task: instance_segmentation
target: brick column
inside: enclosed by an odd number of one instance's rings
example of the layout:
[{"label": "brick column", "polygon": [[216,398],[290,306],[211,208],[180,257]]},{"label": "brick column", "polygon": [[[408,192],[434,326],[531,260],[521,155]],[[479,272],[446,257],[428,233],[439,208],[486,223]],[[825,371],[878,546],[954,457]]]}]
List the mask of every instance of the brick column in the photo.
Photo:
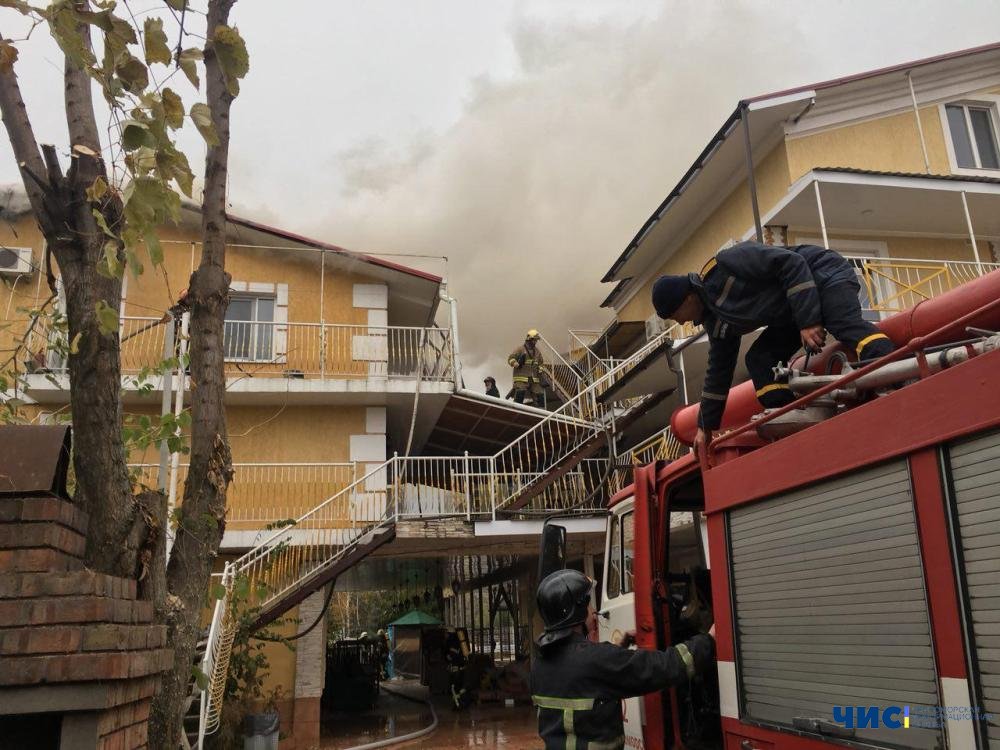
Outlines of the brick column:
[{"label": "brick column", "polygon": [[[319,747],[320,735],[320,701],[324,687],[326,656],[326,615],[324,614],[320,623],[307,635],[296,641],[296,670],[295,674],[293,731],[296,750],[315,750]],[[299,621],[298,632],[302,632],[316,621],[325,602],[326,588],[322,588],[299,604]]]}]

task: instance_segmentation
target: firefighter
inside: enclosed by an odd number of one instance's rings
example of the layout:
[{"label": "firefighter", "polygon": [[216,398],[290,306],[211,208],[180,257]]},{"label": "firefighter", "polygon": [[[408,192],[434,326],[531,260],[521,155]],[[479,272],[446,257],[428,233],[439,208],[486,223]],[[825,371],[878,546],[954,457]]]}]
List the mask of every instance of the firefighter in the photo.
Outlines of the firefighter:
[{"label": "firefighter", "polygon": [[659,317],[702,324],[709,339],[708,367],[701,396],[698,431],[694,449],[701,453],[711,432],[719,428],[735,369],[742,336],[760,327],[766,328],[746,353],[745,362],[762,408],[778,409],[796,399],[786,382],[776,381],[772,368],[779,362],[787,362],[801,346],[808,352],[817,352],[824,346],[827,330],[862,359],[879,358],[895,349],[888,337],[863,318],[859,298],[860,287],[854,267],[836,251],[812,245],[785,247],[743,242],[718,252],[697,274],[661,276],[652,288],[653,305]]},{"label": "firefighter", "polygon": [[484,384],[486,388],[485,394],[499,399],[500,395],[495,379],[491,376],[487,376],[484,380]]},{"label": "firefighter", "polygon": [[532,700],[538,709],[539,733],[547,750],[609,748],[622,749],[625,741],[621,700],[682,684],[712,665],[714,638],[701,634],[666,650],[632,650],[622,645],[592,642],[587,636],[597,618],[590,603],[593,581],[578,571],[568,569],[549,574],[539,585],[536,598],[539,612],[545,624],[544,634],[537,639],[538,651],[532,662],[531,679]]},{"label": "firefighter", "polygon": [[537,330],[532,329],[527,332],[524,344],[513,351],[508,358],[508,364],[513,368],[513,378],[514,400],[518,403],[525,403],[526,396],[530,396],[528,403],[532,403],[537,407],[542,407],[544,393],[541,370],[544,361],[537,344],[541,336]]}]

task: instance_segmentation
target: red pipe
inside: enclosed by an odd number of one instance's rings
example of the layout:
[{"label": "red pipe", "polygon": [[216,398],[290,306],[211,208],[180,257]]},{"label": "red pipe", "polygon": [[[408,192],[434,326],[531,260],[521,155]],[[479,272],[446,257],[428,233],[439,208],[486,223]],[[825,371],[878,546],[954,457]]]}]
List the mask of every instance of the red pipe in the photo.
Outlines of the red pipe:
[{"label": "red pipe", "polygon": [[[876,324],[897,346],[903,346],[915,338],[936,331],[1000,298],[1000,271],[994,271],[932,299],[924,300],[912,308],[892,316]],[[763,410],[756,398],[753,384],[749,381],[736,386],[730,392],[720,429],[730,429],[747,423],[753,415]],[[671,430],[676,438],[687,445],[692,444],[698,428],[699,404],[693,404],[676,410],[671,417]],[[977,327],[1000,331],[1000,308],[994,307],[963,323],[960,328],[949,335],[956,339],[966,338],[964,327]],[[815,373],[823,373],[831,353],[845,350],[838,342],[826,347],[821,355],[811,358],[809,370]],[[801,366],[801,357],[792,364]]]}]

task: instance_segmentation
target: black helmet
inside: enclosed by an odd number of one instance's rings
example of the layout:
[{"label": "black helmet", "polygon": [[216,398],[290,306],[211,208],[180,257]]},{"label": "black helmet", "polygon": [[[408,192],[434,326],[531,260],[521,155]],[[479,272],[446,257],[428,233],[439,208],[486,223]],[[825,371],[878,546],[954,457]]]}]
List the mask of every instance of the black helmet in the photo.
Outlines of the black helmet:
[{"label": "black helmet", "polygon": [[537,589],[536,600],[539,612],[545,624],[544,632],[536,641],[541,648],[569,636],[575,627],[586,621],[593,581],[577,570],[566,569],[552,573],[544,578]]}]

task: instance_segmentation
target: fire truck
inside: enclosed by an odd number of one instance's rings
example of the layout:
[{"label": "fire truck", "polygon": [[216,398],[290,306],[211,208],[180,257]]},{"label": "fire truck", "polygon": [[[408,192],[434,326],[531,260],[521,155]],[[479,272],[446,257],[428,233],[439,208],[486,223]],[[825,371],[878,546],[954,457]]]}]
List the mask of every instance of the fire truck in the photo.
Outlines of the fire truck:
[{"label": "fire truck", "polygon": [[[1000,335],[1000,271],[927,301],[878,324],[899,348],[892,355],[870,363],[854,363],[835,345],[810,361],[782,368],[799,400],[791,406],[762,416],[749,382],[731,390],[721,433],[703,455],[636,467],[633,484],[610,499],[599,617],[600,639],[614,641],[634,630],[639,648],[663,649],[715,624],[717,670],[680,687],[623,702],[628,747],[648,750],[718,748],[725,750],[816,750],[832,747],[992,750],[1000,749]],[[674,435],[690,446],[697,429],[697,404],[679,408],[670,420]]]}]

